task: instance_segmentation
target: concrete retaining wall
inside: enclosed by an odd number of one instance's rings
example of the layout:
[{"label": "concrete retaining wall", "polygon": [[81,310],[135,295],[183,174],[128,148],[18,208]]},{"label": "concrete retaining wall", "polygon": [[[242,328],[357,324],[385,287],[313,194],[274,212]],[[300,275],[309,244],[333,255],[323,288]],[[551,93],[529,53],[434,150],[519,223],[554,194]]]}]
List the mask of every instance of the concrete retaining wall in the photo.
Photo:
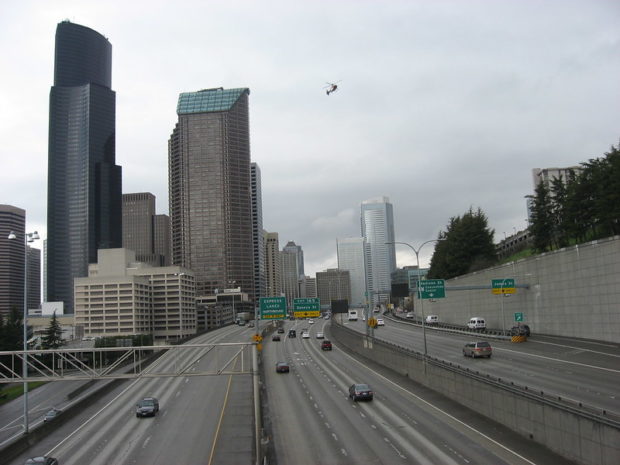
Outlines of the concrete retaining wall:
[{"label": "concrete retaining wall", "polygon": [[422,355],[386,342],[372,339],[337,324],[332,324],[330,330],[333,339],[355,352],[414,380],[508,427],[527,438],[543,444],[564,457],[585,465],[614,465],[620,463],[620,422],[594,413],[583,408],[524,389],[441,361],[429,359],[425,370]]},{"label": "concrete retaining wall", "polygon": [[[514,313],[522,312],[533,333],[592,339],[613,342],[620,342],[620,235],[607,239],[595,241],[524,259],[446,281],[446,298],[423,302],[424,313],[438,315],[441,322],[463,325],[473,316],[484,317],[491,328],[509,328],[515,324]],[[493,294],[490,289],[455,290],[459,287],[490,286],[492,279],[514,278],[517,285],[529,285],[529,289],[517,288],[516,293],[508,298]],[[416,301],[416,314],[420,314],[420,302]]]}]

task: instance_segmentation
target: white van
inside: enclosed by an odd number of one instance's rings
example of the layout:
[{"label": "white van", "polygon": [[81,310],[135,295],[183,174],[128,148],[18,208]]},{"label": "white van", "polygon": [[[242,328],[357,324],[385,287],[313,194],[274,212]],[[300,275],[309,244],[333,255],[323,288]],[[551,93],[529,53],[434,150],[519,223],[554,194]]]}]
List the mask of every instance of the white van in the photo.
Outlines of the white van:
[{"label": "white van", "polygon": [[435,325],[439,323],[439,317],[436,315],[427,315],[425,321],[427,325]]},{"label": "white van", "polygon": [[348,320],[351,321],[357,321],[358,319],[358,311],[356,310],[349,310],[348,313]]},{"label": "white van", "polygon": [[484,319],[479,317],[472,317],[467,324],[467,327],[470,329],[480,331],[484,331],[486,328],[486,323]]}]

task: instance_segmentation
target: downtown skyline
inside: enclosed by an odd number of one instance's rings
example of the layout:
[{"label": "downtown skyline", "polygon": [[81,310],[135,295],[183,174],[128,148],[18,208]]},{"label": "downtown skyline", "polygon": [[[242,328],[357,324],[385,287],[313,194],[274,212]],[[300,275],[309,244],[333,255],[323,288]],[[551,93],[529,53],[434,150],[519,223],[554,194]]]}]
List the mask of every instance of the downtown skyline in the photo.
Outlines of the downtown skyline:
[{"label": "downtown skyline", "polygon": [[[168,20],[179,15],[201,16],[202,5],[183,2],[174,10],[144,11],[139,2],[118,18],[119,3],[97,7],[68,2],[42,5],[27,1],[3,11],[2,43],[7,45],[19,27],[26,39],[7,50],[2,98],[5,124],[1,125],[7,143],[1,155],[9,176],[0,191],[3,202],[26,210],[27,230],[37,230],[46,238],[46,155],[50,83],[53,67],[53,30],[64,17],[100,32],[114,45],[113,88],[117,95],[117,164],[123,167],[123,193],[152,192],[159,200],[159,213],[167,214],[167,139],[175,118],[176,99],[181,92],[221,86],[228,88],[247,86],[253,94],[250,115],[252,158],[261,167],[264,229],[278,232],[281,245],[293,240],[304,248],[307,275],[337,266],[335,238],[357,236],[359,205],[363,199],[388,195],[394,206],[396,239],[415,245],[434,238],[452,217],[479,206],[487,215],[497,241],[525,227],[525,195],[532,194],[531,168],[571,166],[603,155],[618,139],[619,102],[617,53],[619,8],[615,2],[503,2],[499,4],[445,2],[445,8],[425,2],[395,2],[389,6],[343,2],[325,7],[294,2],[270,2],[265,11],[244,2],[213,6],[202,28],[191,28],[192,18],[182,23]],[[408,250],[396,250],[398,266],[411,265],[415,259]],[[167,55],[185,58],[182,66],[172,69],[160,58]],[[338,92],[325,96],[325,81],[340,81]],[[217,46],[198,30],[218,34]],[[432,247],[421,256],[421,266],[427,266]]]}]

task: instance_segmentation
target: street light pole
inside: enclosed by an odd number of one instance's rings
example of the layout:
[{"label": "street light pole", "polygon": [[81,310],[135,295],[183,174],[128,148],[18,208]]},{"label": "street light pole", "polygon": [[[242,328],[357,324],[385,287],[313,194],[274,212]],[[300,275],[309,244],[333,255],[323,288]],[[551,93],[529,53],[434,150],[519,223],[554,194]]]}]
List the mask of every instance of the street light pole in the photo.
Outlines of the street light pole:
[{"label": "street light pole", "polygon": [[[30,233],[24,233],[24,244],[25,248],[24,253],[24,287],[23,320],[23,349],[22,366],[23,388],[23,402],[24,434],[28,434],[29,430],[28,411],[28,382],[26,381],[28,372],[27,365],[27,327],[28,305],[27,299],[28,295],[27,276],[28,251],[27,250],[28,244],[40,238],[37,231]],[[10,240],[14,240],[18,238],[14,231],[10,231],[8,238]]]},{"label": "street light pole", "polygon": [[405,245],[411,248],[414,253],[416,257],[418,279],[416,283],[416,291],[418,291],[418,295],[420,302],[420,306],[422,317],[423,338],[424,348],[424,356],[425,366],[426,368],[427,350],[426,327],[425,317],[423,307],[423,299],[420,298],[419,293],[420,272],[419,259],[419,254],[423,246],[427,244],[433,242],[437,242],[441,239],[435,239],[433,240],[429,240],[424,242],[419,246],[417,250],[412,246],[405,242],[387,242],[384,244],[400,244]]}]

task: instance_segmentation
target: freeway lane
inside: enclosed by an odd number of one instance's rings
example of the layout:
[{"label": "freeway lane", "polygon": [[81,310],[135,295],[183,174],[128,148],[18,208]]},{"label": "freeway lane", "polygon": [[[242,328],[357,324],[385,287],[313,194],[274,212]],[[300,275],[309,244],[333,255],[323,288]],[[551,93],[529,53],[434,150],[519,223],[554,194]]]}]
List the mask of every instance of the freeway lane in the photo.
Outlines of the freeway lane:
[{"label": "freeway lane", "polygon": [[[251,463],[254,452],[254,431],[251,375],[230,375],[226,376],[196,376],[141,379],[126,382],[91,409],[62,425],[53,434],[11,463],[20,464],[29,456],[45,454],[57,457],[62,464],[171,464],[220,463],[228,464]],[[194,349],[183,357],[197,360],[194,370],[212,370],[222,365],[222,361],[230,358],[239,348],[218,347],[217,361],[213,351],[205,355],[205,349]],[[251,332],[245,328],[229,327],[203,335],[191,342],[231,342],[235,340],[249,341]],[[135,404],[143,396],[156,396],[160,403],[160,412],[154,418],[135,418]],[[165,354],[154,363],[170,365],[178,363],[178,359]],[[251,362],[250,354],[244,354],[245,363]]]},{"label": "freeway lane", "polygon": [[[510,381],[537,391],[567,399],[620,415],[620,397],[617,392],[620,381],[620,347],[609,344],[601,345],[595,342],[563,340],[534,335],[524,343],[512,343],[508,341],[490,340],[494,351],[492,359],[471,359],[462,356],[462,347],[467,341],[484,340],[484,336],[470,333],[464,334],[443,331],[426,326],[427,349],[429,356],[461,365],[461,366]],[[419,326],[398,322],[385,318],[386,326],[374,330],[376,337],[423,353],[423,331]],[[345,322],[346,326],[361,332],[365,330],[364,322],[359,321],[355,323]]]},{"label": "freeway lane", "polygon": [[[323,319],[313,325],[303,321],[285,322],[285,329],[309,327],[312,339],[283,338],[281,342],[267,341],[263,352],[269,417],[272,423],[273,441],[278,463],[311,464],[426,464],[431,463],[454,464],[496,464],[559,463],[560,458],[531,444],[524,444],[521,438],[495,424],[490,424],[475,414],[442,398],[430,402],[415,393],[424,389],[400,378],[398,385],[339,349],[335,342],[333,351],[321,351],[319,341],[314,336],[318,330],[330,330]],[[354,382],[368,382],[376,393],[373,402],[353,402],[348,398],[347,387]],[[281,360],[288,361],[292,367],[289,374],[275,373],[275,362]],[[467,421],[463,421],[445,412],[459,412]],[[497,441],[490,436],[498,436]]]}]

